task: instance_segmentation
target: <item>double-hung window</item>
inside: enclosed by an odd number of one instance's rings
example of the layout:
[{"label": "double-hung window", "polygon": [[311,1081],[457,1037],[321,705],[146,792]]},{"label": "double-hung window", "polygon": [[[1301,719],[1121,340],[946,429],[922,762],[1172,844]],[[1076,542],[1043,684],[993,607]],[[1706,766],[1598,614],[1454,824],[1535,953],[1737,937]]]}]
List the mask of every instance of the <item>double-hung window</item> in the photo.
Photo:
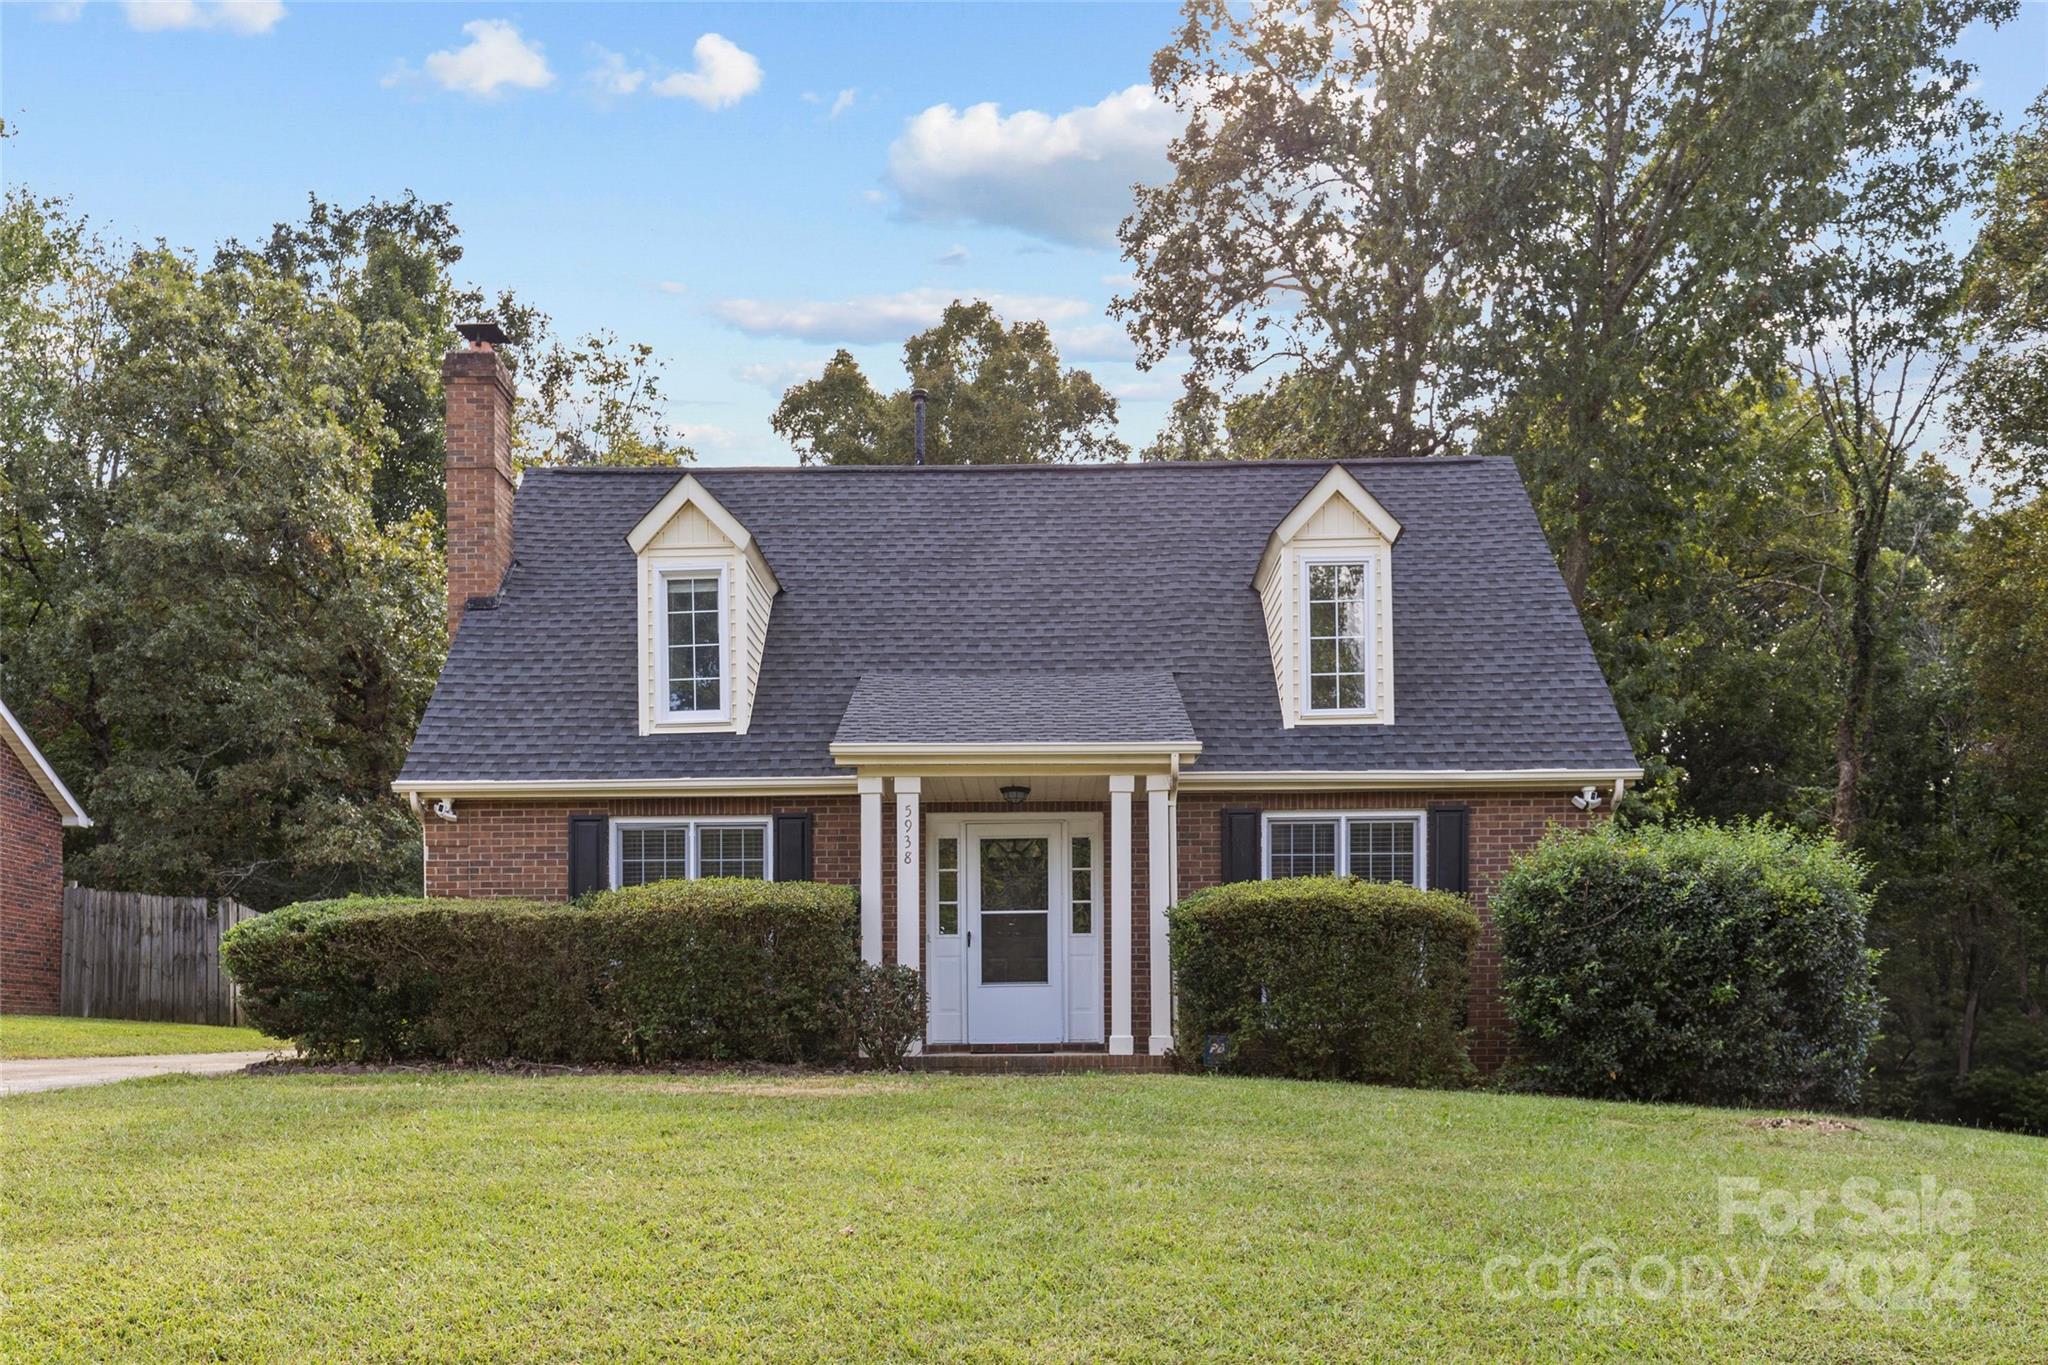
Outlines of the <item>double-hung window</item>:
[{"label": "double-hung window", "polygon": [[770,838],[768,821],[703,821],[636,819],[613,821],[613,886],[625,887],[663,880],[708,877],[771,878]]},{"label": "double-hung window", "polygon": [[1368,713],[1374,709],[1374,595],[1371,560],[1361,559],[1307,559],[1303,567],[1305,709],[1314,714]]},{"label": "double-hung window", "polygon": [[660,690],[665,720],[721,720],[729,714],[730,652],[726,629],[727,572],[722,566],[676,567],[661,573],[660,628],[657,655],[661,671]]},{"label": "double-hung window", "polygon": [[1273,815],[1266,818],[1266,877],[1273,878],[1300,876],[1351,876],[1372,881],[1424,886],[1423,823],[1420,813],[1373,813]]}]

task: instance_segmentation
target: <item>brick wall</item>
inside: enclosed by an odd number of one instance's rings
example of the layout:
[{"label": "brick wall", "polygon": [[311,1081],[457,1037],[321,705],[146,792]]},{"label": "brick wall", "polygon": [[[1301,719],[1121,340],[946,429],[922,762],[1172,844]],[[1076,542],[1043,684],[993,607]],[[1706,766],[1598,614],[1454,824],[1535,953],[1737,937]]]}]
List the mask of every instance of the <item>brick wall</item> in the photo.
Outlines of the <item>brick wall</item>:
[{"label": "brick wall", "polygon": [[[860,885],[859,798],[851,795],[792,798],[660,798],[581,802],[457,802],[457,822],[425,819],[428,895],[566,898],[568,829],[571,815],[708,818],[808,812],[814,816],[814,877],[823,882]],[[1498,994],[1499,954],[1486,903],[1491,889],[1515,855],[1533,846],[1552,823],[1581,828],[1592,818],[1574,808],[1566,792],[1386,792],[1302,794],[1186,791],[1179,799],[1179,888],[1182,896],[1215,884],[1221,876],[1221,814],[1226,808],[1289,811],[1422,810],[1431,804],[1460,803],[1469,808],[1470,898],[1482,922],[1482,935],[1474,957],[1470,1009],[1476,1062],[1490,1070],[1505,1060],[1506,1030]],[[923,815],[970,813],[1019,815],[1090,812],[1104,817],[1104,896],[1100,906],[1104,951],[1102,1011],[1106,1034],[1112,1030],[1109,982],[1119,955],[1129,953],[1133,972],[1132,1029],[1138,1052],[1146,1051],[1150,1025],[1148,804],[1142,789],[1133,796],[1132,931],[1128,942],[1118,942],[1110,931],[1109,868],[1112,862],[1107,802],[1021,805],[923,802]],[[893,795],[884,800],[882,936],[885,961],[898,961],[896,903],[897,850]],[[919,849],[921,885],[930,886],[924,840]]]},{"label": "brick wall", "polygon": [[59,1009],[62,936],[62,830],[61,817],[9,746],[0,743],[0,1012],[54,1013]]},{"label": "brick wall", "polygon": [[495,351],[468,348],[451,352],[444,359],[446,518],[444,523],[448,580],[448,628],[453,636],[468,597],[495,595],[512,556],[512,518],[515,487],[511,462],[512,378]]},{"label": "brick wall", "polygon": [[457,821],[444,821],[428,813],[424,821],[426,849],[425,884],[428,895],[462,897],[511,896],[561,900],[568,892],[568,824],[571,815],[708,818],[806,812],[813,814],[813,871],[817,881],[859,885],[859,819],[857,796],[817,796],[798,798],[656,798],[585,802],[498,802],[457,800]]},{"label": "brick wall", "polygon": [[1462,804],[1469,808],[1469,898],[1481,921],[1481,937],[1474,950],[1468,1014],[1474,1032],[1473,1057],[1482,1070],[1492,1070],[1506,1060],[1507,1028],[1499,993],[1500,968],[1499,947],[1488,908],[1488,895],[1515,856],[1534,846],[1551,824],[1583,829],[1594,817],[1572,806],[1569,792],[1393,792],[1329,793],[1213,792],[1206,790],[1181,796],[1179,831],[1180,892],[1184,896],[1220,881],[1222,812],[1227,809],[1273,811],[1421,811],[1434,804]]}]

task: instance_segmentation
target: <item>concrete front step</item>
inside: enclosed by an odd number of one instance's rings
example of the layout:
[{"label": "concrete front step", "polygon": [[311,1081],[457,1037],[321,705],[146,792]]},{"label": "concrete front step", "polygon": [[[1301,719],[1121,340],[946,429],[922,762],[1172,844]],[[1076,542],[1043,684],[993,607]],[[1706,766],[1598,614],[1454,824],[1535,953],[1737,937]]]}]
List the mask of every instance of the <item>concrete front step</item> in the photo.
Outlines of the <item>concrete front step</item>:
[{"label": "concrete front step", "polygon": [[1167,1072],[1173,1070],[1170,1060],[1163,1056],[1139,1055],[1112,1055],[1098,1049],[1093,1051],[1014,1052],[930,1051],[905,1060],[908,1068],[932,1072],[975,1074],[1040,1074],[1090,1072]]}]

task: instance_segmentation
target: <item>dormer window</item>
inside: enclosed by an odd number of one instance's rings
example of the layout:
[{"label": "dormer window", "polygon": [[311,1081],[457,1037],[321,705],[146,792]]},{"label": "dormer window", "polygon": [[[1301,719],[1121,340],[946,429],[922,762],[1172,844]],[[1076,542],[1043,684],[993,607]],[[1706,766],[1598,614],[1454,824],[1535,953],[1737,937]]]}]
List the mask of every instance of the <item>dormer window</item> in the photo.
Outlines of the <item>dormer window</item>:
[{"label": "dormer window", "polygon": [[1392,652],[1392,551],[1402,526],[1343,465],[1332,465],[1272,532],[1253,579],[1266,622],[1282,726],[1392,724],[1394,719],[1395,679]]},{"label": "dormer window", "polygon": [[1375,601],[1371,579],[1371,563],[1363,559],[1310,559],[1304,561],[1306,699],[1307,709],[1314,712],[1370,714],[1373,710],[1374,680],[1373,618]]},{"label": "dormer window", "polygon": [[723,622],[726,615],[726,572],[722,566],[668,568],[661,573],[665,597],[663,652],[665,664],[663,683],[667,721],[698,721],[724,718],[729,690]]},{"label": "dormer window", "polygon": [[640,732],[728,731],[744,735],[749,728],[773,604],[781,588],[753,535],[692,475],[683,475],[629,533],[626,541],[636,557]]}]

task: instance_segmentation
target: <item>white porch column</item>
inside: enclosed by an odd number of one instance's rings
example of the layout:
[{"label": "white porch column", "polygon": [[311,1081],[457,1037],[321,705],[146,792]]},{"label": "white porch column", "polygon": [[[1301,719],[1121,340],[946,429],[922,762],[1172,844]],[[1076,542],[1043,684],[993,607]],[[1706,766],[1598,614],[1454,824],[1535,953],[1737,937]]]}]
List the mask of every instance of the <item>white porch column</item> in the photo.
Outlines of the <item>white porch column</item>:
[{"label": "white porch column", "polygon": [[863,776],[857,779],[860,813],[861,950],[864,962],[875,965],[883,964],[883,910],[884,829],[882,808],[884,778]]},{"label": "white porch column", "polygon": [[897,776],[894,780],[896,803],[897,962],[921,970],[921,938],[920,849],[921,841],[920,806],[921,778]]},{"label": "white porch column", "polygon": [[1167,911],[1170,905],[1177,840],[1169,797],[1171,778],[1164,774],[1147,775],[1149,868],[1148,873],[1150,1026],[1149,1051],[1154,1056],[1163,1055],[1171,1046],[1171,983]]},{"label": "white porch column", "polygon": [[1111,1028],[1107,1047],[1111,1055],[1133,1055],[1132,991],[1133,898],[1132,811],[1135,776],[1111,776],[1107,779],[1110,796],[1110,876],[1109,880],[1110,920],[1110,949],[1112,957],[1111,998]]}]

